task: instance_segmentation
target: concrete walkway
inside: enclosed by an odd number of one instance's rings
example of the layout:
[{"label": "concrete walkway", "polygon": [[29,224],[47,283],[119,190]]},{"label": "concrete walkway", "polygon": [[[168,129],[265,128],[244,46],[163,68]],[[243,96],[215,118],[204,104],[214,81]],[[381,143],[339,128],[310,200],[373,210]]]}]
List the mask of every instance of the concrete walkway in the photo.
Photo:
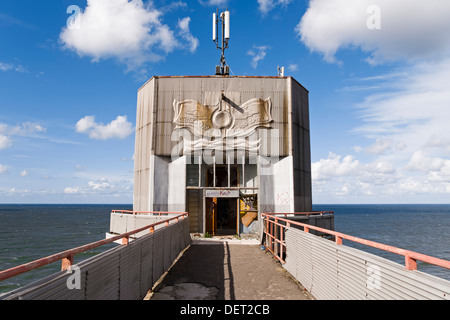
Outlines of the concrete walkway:
[{"label": "concrete walkway", "polygon": [[272,254],[262,250],[258,240],[254,240],[194,239],[192,244],[179,258],[150,295],[145,299],[150,300],[312,300],[313,298],[305,289],[288,274],[277,260],[273,258]]}]

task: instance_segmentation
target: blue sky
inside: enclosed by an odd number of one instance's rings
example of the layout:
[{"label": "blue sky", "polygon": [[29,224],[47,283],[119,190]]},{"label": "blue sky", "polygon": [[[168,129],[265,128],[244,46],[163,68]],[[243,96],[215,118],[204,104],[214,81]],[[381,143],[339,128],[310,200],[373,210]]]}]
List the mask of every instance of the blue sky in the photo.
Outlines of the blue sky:
[{"label": "blue sky", "polygon": [[[448,203],[450,192],[450,93],[448,84],[450,71],[450,6],[449,2],[408,0],[316,0],[306,1],[284,0],[243,0],[143,1],[112,0],[28,1],[0,2],[0,203],[132,203],[134,136],[137,89],[154,75],[212,75],[220,56],[211,39],[212,13],[228,6],[231,13],[231,37],[227,60],[233,75],[276,76],[278,66],[286,67],[286,75],[294,77],[310,91],[310,112],[314,203]],[[81,8],[79,12],[68,10],[71,5]],[[76,17],[75,24],[68,24],[68,20]]]}]

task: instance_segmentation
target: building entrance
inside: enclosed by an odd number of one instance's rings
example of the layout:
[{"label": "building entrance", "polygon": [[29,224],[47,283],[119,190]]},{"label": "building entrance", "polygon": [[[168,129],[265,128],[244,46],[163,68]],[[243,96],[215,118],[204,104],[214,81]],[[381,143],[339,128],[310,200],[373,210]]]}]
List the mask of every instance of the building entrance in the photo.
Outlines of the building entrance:
[{"label": "building entrance", "polygon": [[238,218],[238,198],[206,198],[206,232],[212,235],[236,235],[238,232],[237,228],[238,224],[237,220]]}]

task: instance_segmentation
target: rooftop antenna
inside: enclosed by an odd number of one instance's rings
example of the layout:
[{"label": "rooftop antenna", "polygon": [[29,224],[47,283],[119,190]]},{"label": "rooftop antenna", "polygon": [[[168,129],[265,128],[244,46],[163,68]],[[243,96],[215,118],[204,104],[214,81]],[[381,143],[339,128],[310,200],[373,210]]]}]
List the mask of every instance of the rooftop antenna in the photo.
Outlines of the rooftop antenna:
[{"label": "rooftop antenna", "polygon": [[279,65],[277,69],[278,71],[278,77],[284,77],[285,71],[285,67],[281,67],[280,69]]},{"label": "rooftop antenna", "polygon": [[[221,75],[228,76],[230,72],[230,68],[226,63],[225,54],[225,50],[229,48],[228,44],[230,37],[230,13],[227,7],[227,10],[223,12],[219,15],[218,8],[217,13],[213,13],[213,41],[216,45],[217,49],[221,50],[221,57],[220,61],[221,65],[216,66],[216,75]],[[219,24],[221,28],[221,37],[222,35],[221,43],[219,43],[219,39],[218,35],[219,31]]]}]

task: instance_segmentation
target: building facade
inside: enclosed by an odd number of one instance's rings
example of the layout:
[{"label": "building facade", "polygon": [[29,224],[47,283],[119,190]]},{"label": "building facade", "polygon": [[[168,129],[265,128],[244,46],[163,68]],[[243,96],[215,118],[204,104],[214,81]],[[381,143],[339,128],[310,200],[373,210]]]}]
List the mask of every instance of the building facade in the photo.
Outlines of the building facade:
[{"label": "building facade", "polygon": [[182,77],[154,77],[138,90],[135,156],[134,211],[189,212],[191,233],[228,234],[259,233],[261,229],[261,212],[283,213],[312,211],[312,203],[308,91],[291,77],[283,77],[188,76]]}]

